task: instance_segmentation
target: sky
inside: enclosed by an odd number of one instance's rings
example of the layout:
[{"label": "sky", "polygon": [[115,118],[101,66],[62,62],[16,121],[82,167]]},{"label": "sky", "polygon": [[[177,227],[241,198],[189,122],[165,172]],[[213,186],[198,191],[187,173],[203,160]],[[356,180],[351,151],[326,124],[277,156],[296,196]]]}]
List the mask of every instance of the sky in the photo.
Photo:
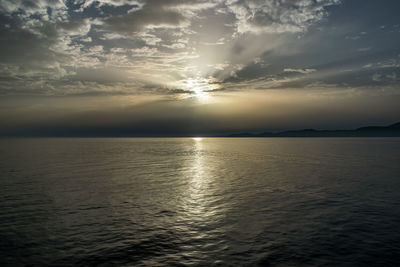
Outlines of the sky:
[{"label": "sky", "polygon": [[106,0],[102,1],[82,0],[0,0],[0,136],[163,136],[208,135],[249,131],[256,132],[306,128],[327,129],[355,128],[366,125],[385,125],[400,121],[400,0],[138,0]]}]

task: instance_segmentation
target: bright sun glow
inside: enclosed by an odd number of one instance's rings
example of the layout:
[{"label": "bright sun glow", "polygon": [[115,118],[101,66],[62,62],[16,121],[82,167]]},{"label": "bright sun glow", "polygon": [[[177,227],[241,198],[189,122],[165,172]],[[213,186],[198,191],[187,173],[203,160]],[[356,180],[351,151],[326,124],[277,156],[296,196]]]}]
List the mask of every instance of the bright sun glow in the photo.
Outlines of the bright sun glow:
[{"label": "bright sun glow", "polygon": [[210,98],[210,94],[207,92],[215,88],[213,88],[209,83],[209,81],[205,79],[187,79],[185,83],[185,87],[189,90],[193,92],[192,96],[200,100],[206,100]]},{"label": "bright sun glow", "polygon": [[194,137],[193,140],[197,141],[201,141],[203,139],[199,137]]}]

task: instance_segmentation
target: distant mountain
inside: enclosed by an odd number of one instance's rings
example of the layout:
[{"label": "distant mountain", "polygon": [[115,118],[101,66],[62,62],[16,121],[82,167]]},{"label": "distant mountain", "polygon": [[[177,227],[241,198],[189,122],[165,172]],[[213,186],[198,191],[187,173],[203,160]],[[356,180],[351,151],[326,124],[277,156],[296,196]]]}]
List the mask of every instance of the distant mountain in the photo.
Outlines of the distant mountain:
[{"label": "distant mountain", "polygon": [[359,128],[352,130],[318,130],[312,129],[294,130],[278,132],[251,133],[239,133],[227,135],[227,137],[400,137],[400,122],[386,126],[368,126]]}]

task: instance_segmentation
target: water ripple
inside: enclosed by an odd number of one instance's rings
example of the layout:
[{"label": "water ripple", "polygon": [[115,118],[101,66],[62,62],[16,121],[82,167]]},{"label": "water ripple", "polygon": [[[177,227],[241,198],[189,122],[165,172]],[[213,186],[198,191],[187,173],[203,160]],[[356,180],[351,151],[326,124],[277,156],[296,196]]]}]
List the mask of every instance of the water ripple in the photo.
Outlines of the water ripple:
[{"label": "water ripple", "polygon": [[184,138],[165,139],[36,139],[0,140],[1,153],[0,158],[0,265],[5,266],[38,265],[65,266],[77,265],[88,266],[183,266],[190,265],[201,266],[397,266],[400,258],[399,231],[400,215],[400,144],[399,139],[357,138],[341,139],[328,138],[282,139],[277,138],[243,139],[204,138],[200,141]]}]

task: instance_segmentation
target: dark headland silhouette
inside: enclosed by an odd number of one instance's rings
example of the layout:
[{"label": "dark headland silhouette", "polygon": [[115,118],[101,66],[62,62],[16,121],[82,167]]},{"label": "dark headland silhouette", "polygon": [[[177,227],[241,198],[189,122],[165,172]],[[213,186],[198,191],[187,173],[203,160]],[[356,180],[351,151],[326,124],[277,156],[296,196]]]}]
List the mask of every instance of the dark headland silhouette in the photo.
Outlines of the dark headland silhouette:
[{"label": "dark headland silhouette", "polygon": [[319,130],[311,129],[293,130],[278,132],[265,132],[257,134],[258,133],[246,133],[248,132],[225,135],[225,137],[400,137],[400,122],[386,126],[368,126],[355,129],[351,130]]}]

